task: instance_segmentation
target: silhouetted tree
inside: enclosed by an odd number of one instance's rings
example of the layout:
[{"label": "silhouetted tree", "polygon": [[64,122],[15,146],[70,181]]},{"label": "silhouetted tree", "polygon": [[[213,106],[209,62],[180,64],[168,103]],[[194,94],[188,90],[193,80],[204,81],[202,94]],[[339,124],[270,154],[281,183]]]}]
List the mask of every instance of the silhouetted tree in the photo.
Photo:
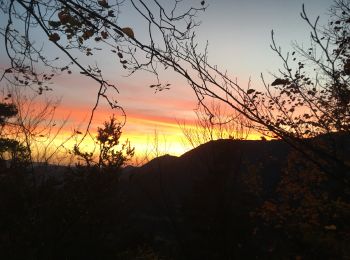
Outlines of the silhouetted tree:
[{"label": "silhouetted tree", "polygon": [[[190,44],[185,47],[186,59],[191,65],[192,70],[187,70],[183,75],[196,93],[199,102],[204,108],[207,114],[215,116],[207,101],[213,99],[223,103],[229,108],[239,113],[251,121],[255,129],[267,135],[282,139],[291,145],[324,171],[336,178],[344,178],[349,173],[349,166],[340,154],[333,149],[335,140],[330,140],[325,149],[320,145],[310,142],[305,142],[304,138],[317,136],[321,134],[328,134],[328,139],[332,139],[331,134],[335,132],[347,135],[349,134],[349,101],[348,97],[349,87],[348,63],[349,49],[348,37],[349,31],[349,0],[334,1],[331,14],[329,26],[323,27],[318,25],[318,17],[314,23],[308,17],[304,7],[301,16],[311,30],[311,48],[306,50],[297,45],[291,53],[283,54],[281,48],[277,46],[273,32],[271,48],[277,53],[284,65],[275,76],[275,80],[271,84],[267,84],[262,76],[265,89],[261,90],[254,88],[250,81],[247,87],[242,86],[225,72],[208,62],[208,54],[206,48],[202,54],[193,37]],[[320,158],[325,162],[321,166]]]},{"label": "silhouetted tree", "polygon": [[[18,113],[18,109],[14,104],[10,103],[0,103],[0,168],[5,167],[23,167],[27,166],[30,162],[30,153],[27,147],[16,140],[12,138],[8,138],[4,133],[5,126],[9,124],[9,119],[16,116]],[[9,163],[6,166],[6,160]]]},{"label": "silhouetted tree", "polygon": [[[276,190],[276,195],[274,199],[269,199],[263,202],[262,206],[256,210],[258,217],[257,222],[263,220],[264,225],[268,227],[263,236],[269,237],[271,233],[280,234],[283,238],[280,242],[276,243],[273,249],[274,253],[281,252],[281,247],[290,244],[289,251],[284,254],[289,254],[293,257],[299,255],[305,258],[334,258],[345,259],[350,256],[349,246],[348,248],[350,226],[348,220],[350,216],[350,202],[349,200],[350,190],[348,185],[338,181],[331,176],[326,175],[317,167],[306,158],[303,158],[299,153],[294,151],[289,155],[287,167],[282,171],[281,178]],[[293,246],[295,250],[290,250]]]},{"label": "silhouetted tree", "polygon": [[[276,191],[276,198],[265,201],[259,211],[259,215],[270,228],[265,234],[269,233],[280,232],[284,238],[285,243],[290,243],[295,249],[290,253],[292,257],[300,256],[307,258],[348,258],[349,228],[348,222],[349,214],[349,196],[350,160],[348,155],[350,114],[349,105],[349,97],[350,91],[348,66],[350,55],[349,33],[350,17],[350,2],[346,0],[336,0],[330,10],[330,21],[325,27],[318,26],[319,17],[313,22],[308,17],[304,7],[301,14],[302,19],[306,22],[311,30],[311,46],[307,49],[295,43],[293,52],[284,55],[276,43],[272,32],[272,48],[282,60],[283,66],[275,76],[275,80],[269,85],[264,82],[266,93],[250,90],[251,107],[257,106],[265,125],[270,127],[271,131],[292,145],[297,151],[290,154],[288,160],[288,165],[282,172],[281,180]],[[277,245],[273,250],[278,251]]]},{"label": "silhouetted tree", "polygon": [[[8,138],[0,138],[0,162],[4,164],[7,160],[8,162],[8,166],[12,168],[15,167],[22,167],[20,168],[27,166],[31,162],[30,157],[30,153],[26,146],[20,143],[16,140]],[[5,165],[0,165],[3,166],[7,166]]]},{"label": "silhouetted tree", "polygon": [[[331,11],[330,23],[325,28],[318,25],[319,18],[314,22],[309,19],[304,7],[301,14],[302,19],[307,23],[311,30],[311,47],[306,49],[296,44],[293,52],[283,55],[281,48],[277,46],[272,32],[272,48],[282,60],[283,66],[276,78],[270,85],[265,83],[266,93],[258,93],[252,89],[249,96],[250,108],[256,107],[260,118],[269,130],[290,143],[320,167],[326,172],[336,178],[344,178],[349,172],[349,166],[344,157],[344,151],[340,151],[335,138],[339,141],[340,135],[349,136],[350,113],[349,108],[350,97],[349,74],[347,70],[350,54],[350,47],[348,38],[350,19],[350,2],[346,0],[335,1]],[[303,141],[301,138],[314,137],[325,134],[325,140],[312,143]],[[319,161],[324,161],[320,166]]]},{"label": "silhouetted tree", "polygon": [[185,138],[185,143],[188,144],[194,148],[209,141],[220,139],[231,139],[244,140],[248,138],[251,131],[251,122],[243,116],[235,111],[228,111],[234,114],[230,114],[222,107],[219,102],[212,101],[208,106],[210,109],[210,114],[201,106],[195,111],[196,119],[192,124],[186,124],[186,122],[177,122]]},{"label": "silhouetted tree", "polygon": [[14,116],[18,113],[16,106],[14,104],[6,103],[0,103],[0,120],[1,132],[8,119]]},{"label": "silhouetted tree", "polygon": [[67,122],[68,116],[61,120],[55,118],[57,114],[56,112],[61,100],[48,98],[47,95],[40,95],[15,86],[9,86],[6,91],[8,94],[7,100],[16,106],[18,113],[11,119],[11,123],[4,129],[4,133],[9,137],[13,138],[22,143],[30,150],[32,161],[38,163],[53,163],[57,164],[64,160],[67,164],[69,161],[66,154],[68,150],[64,145],[75,136],[75,132],[65,137],[62,141],[58,141],[63,129]]},{"label": "silhouetted tree", "polygon": [[96,142],[98,145],[98,151],[99,153],[97,161],[94,157],[94,152],[83,152],[80,150],[78,145],[74,145],[73,153],[85,162],[86,166],[92,167],[96,167],[100,169],[116,170],[120,169],[123,165],[133,157],[135,149],[130,146],[130,142],[127,140],[122,144],[120,148],[118,146],[120,143],[121,132],[122,126],[117,120],[113,115],[109,121],[104,121],[104,127],[102,128],[99,127],[97,131]]}]

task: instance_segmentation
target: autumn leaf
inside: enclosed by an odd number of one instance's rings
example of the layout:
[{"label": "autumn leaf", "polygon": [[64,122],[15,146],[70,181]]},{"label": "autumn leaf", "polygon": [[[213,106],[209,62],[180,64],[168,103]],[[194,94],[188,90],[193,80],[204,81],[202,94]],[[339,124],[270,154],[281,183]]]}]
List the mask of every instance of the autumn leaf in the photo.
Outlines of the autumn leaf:
[{"label": "autumn leaf", "polygon": [[61,22],[59,21],[49,21],[49,25],[52,27],[57,28],[61,25]]},{"label": "autumn leaf", "polygon": [[346,60],[348,61],[344,64],[344,68],[343,68],[345,75],[350,75],[350,60]]},{"label": "autumn leaf", "polygon": [[271,83],[271,86],[281,85],[285,85],[289,83],[289,80],[287,79],[283,79],[277,78],[276,80]]},{"label": "autumn leaf", "polygon": [[70,19],[70,15],[64,11],[62,11],[58,13],[58,17],[61,23],[61,24],[65,24],[68,23],[69,19]]},{"label": "autumn leaf", "polygon": [[134,38],[134,34],[133,30],[129,27],[124,27],[123,29],[122,27],[122,32],[126,34],[129,38]]},{"label": "autumn leaf", "polygon": [[253,93],[254,92],[256,91],[253,89],[248,89],[247,92],[248,95]]},{"label": "autumn leaf", "polygon": [[105,39],[108,37],[108,33],[104,31],[102,31],[101,34],[102,38]]},{"label": "autumn leaf", "polygon": [[108,6],[108,2],[105,0],[99,0],[98,3],[100,6],[107,8]]},{"label": "autumn leaf", "polygon": [[94,33],[93,30],[88,30],[84,32],[82,36],[84,39],[85,40],[89,39],[92,35],[93,36]]},{"label": "autumn leaf", "polygon": [[54,33],[50,35],[49,38],[50,41],[57,42],[59,39],[60,41],[60,36],[56,33]]}]

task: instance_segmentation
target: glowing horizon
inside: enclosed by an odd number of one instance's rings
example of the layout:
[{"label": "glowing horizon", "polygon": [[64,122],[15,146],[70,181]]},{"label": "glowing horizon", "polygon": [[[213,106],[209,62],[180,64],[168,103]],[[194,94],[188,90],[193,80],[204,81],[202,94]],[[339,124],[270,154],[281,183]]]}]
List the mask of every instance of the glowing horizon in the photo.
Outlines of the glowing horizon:
[{"label": "glowing horizon", "polygon": [[[186,152],[194,148],[187,142],[185,137],[179,124],[179,119],[172,117],[157,115],[152,115],[134,112],[129,114],[125,125],[122,129],[122,135],[119,144],[123,144],[126,140],[130,141],[131,147],[135,147],[135,157],[130,164],[138,164],[143,161],[147,161],[159,156],[167,154],[175,156],[180,156]],[[81,142],[81,139],[85,132],[87,124],[86,120],[90,117],[91,110],[83,110],[78,106],[64,107],[58,106],[56,110],[54,127],[52,132],[55,133],[58,128],[65,122],[61,131],[55,138],[50,149],[54,150],[58,147],[64,144],[65,151],[72,151],[75,144],[80,143],[80,147],[82,151],[89,152],[96,151],[97,147],[94,141],[91,137],[96,137],[97,133],[97,127],[102,127],[104,121],[108,121],[111,115],[108,111],[101,109],[97,110],[89,130],[90,134]],[[75,163],[77,160],[66,154],[58,153],[53,163],[60,162],[64,164]],[[199,129],[194,118],[184,120],[187,129],[192,129],[200,133],[204,129]],[[30,110],[38,112],[45,104],[44,100],[39,100],[31,104]],[[247,139],[260,139],[260,134],[251,133]],[[36,145],[38,150],[43,149],[46,142]],[[33,158],[37,157],[37,151],[33,151]],[[73,134],[79,132],[75,137],[70,138]]]},{"label": "glowing horizon", "polygon": [[[306,25],[299,17],[302,5],[305,1],[301,0],[291,1],[277,1],[273,0],[261,1],[252,0],[242,1],[216,1],[208,0],[209,8],[198,18],[203,23],[196,30],[196,39],[200,45],[204,45],[208,40],[208,62],[213,65],[217,65],[220,70],[225,71],[243,87],[247,87],[249,81],[254,89],[261,89],[260,73],[264,73],[268,78],[270,72],[278,69],[281,65],[280,61],[269,48],[271,29],[275,31],[276,38],[285,53],[290,49],[290,41],[295,40],[302,44],[307,44],[309,33]],[[197,100],[195,95],[185,79],[170,70],[160,71],[158,75],[163,83],[171,84],[170,90],[156,93],[149,86],[155,83],[156,79],[153,75],[140,70],[131,77],[126,77],[127,72],[123,69],[116,54],[111,53],[111,49],[107,47],[89,58],[82,54],[76,56],[87,64],[98,64],[103,72],[104,79],[117,86],[119,93],[107,93],[111,99],[117,100],[119,105],[124,108],[127,116],[125,126],[123,130],[122,140],[129,139],[136,149],[144,152],[149,150],[156,131],[160,141],[165,140],[161,145],[162,153],[169,153],[175,155],[180,155],[189,150],[190,146],[183,144],[183,135],[177,122],[185,121],[188,127],[194,127],[195,115],[193,111],[197,106]],[[52,86],[52,96],[62,98],[62,104],[58,107],[56,117],[59,121],[68,118],[63,131],[62,140],[75,130],[85,131],[95,102],[99,85],[80,74],[80,70],[75,67],[69,75],[64,72],[60,75],[55,76]],[[133,10],[126,5],[121,8],[120,23],[132,27],[138,40],[147,40],[148,36],[140,19],[132,15]],[[114,113],[120,117],[120,111],[111,110],[106,103],[102,101],[96,111],[90,129],[94,133],[98,127]],[[306,1],[305,6],[312,19],[320,14],[322,22],[330,2],[325,0]],[[37,40],[43,39],[45,53],[49,58],[62,57],[61,62],[65,62],[63,55],[47,39],[46,35],[37,34]],[[4,52],[0,54],[0,71],[8,67],[9,61]],[[248,139],[259,139],[261,135],[253,132]],[[0,17],[0,21],[6,24],[5,17]],[[4,43],[0,43],[0,48],[4,49]],[[5,82],[2,88],[6,89]],[[163,3],[168,7],[169,3]]]}]

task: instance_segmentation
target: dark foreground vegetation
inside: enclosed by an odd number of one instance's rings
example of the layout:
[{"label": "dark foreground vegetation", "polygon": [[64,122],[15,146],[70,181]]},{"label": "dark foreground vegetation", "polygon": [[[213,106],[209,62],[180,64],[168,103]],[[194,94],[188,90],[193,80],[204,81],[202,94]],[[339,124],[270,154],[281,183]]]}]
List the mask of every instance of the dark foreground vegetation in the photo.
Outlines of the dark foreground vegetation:
[{"label": "dark foreground vegetation", "polygon": [[[23,167],[1,168],[0,183],[0,248],[2,259],[251,259],[350,259],[350,196],[349,186],[334,178],[330,180],[324,173],[281,141],[254,141],[220,140],[207,143],[179,157],[165,156],[153,160],[142,167],[111,171],[104,171],[96,167],[80,167],[74,168],[46,166],[36,166],[33,171]],[[307,141],[339,146],[338,150],[348,157],[350,140],[349,136],[334,135],[316,138]]]},{"label": "dark foreground vegetation", "polygon": [[[270,84],[262,77],[262,88],[251,86],[244,87],[217,66],[209,63],[207,48],[200,50],[195,35],[197,13],[205,11],[208,6],[204,0],[177,12],[178,0],[170,9],[156,1],[131,1],[130,5],[148,26],[149,40],[142,43],[131,27],[120,27],[118,19],[121,2],[64,0],[30,1],[20,0],[0,1],[0,10],[8,22],[0,29],[0,37],[4,38],[6,52],[11,64],[3,71],[0,82],[11,87],[32,88],[39,95],[51,90],[48,86],[54,76],[60,73],[78,73],[96,82],[99,90],[85,134],[77,130],[50,154],[48,147],[41,150],[42,156],[34,157],[37,143],[52,143],[58,134],[52,134],[55,105],[49,104],[34,118],[25,112],[26,102],[13,102],[14,95],[4,89],[0,105],[0,259],[279,259],[350,259],[350,47],[350,0],[335,0],[329,11],[329,23],[318,25],[319,19],[310,20],[304,5],[300,14],[310,31],[310,47],[295,43],[291,52],[285,52],[277,45],[273,31],[271,47],[282,63]],[[212,139],[212,126],[221,126],[228,122],[250,129],[275,139],[271,141],[218,140],[204,144],[178,158],[170,156],[159,157],[139,168],[123,167],[134,154],[134,149],[128,141],[120,145],[121,129],[125,122],[120,123],[114,116],[99,129],[95,140],[98,149],[86,152],[79,146],[89,132],[94,113],[101,99],[126,116],[123,109],[110,93],[119,93],[117,86],[109,82],[93,59],[90,64],[74,56],[75,51],[89,57],[104,48],[111,49],[118,56],[120,67],[131,75],[139,71],[148,71],[155,76],[155,84],[148,86],[158,91],[169,89],[170,83],[163,84],[158,76],[161,71],[169,68],[186,80],[194,92],[210,124],[199,125],[209,130]],[[67,153],[62,156],[79,158],[77,167],[54,167],[49,164],[57,150],[62,148]],[[222,121],[216,110],[207,105],[210,100],[218,101],[230,110],[227,120]],[[62,55],[53,60],[44,53],[44,42],[51,43]],[[79,134],[84,134],[73,150],[66,148],[64,144]],[[68,65],[62,65],[59,60],[61,56],[69,59]],[[41,43],[36,34],[39,30],[46,36]],[[227,136],[233,139],[235,131],[230,131]],[[42,67],[47,68],[45,72],[37,72]],[[200,135],[198,140],[207,140]],[[186,132],[191,139],[191,132]]]}]

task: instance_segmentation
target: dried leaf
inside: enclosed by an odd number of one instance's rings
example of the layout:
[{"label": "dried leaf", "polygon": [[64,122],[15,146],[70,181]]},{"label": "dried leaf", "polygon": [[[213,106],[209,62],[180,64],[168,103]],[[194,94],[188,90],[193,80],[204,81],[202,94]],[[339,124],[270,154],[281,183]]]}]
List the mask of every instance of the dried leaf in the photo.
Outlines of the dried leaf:
[{"label": "dried leaf", "polygon": [[98,3],[100,6],[107,8],[108,6],[108,2],[105,0],[99,0]]},{"label": "dried leaf", "polygon": [[133,30],[129,27],[124,27],[123,29],[122,27],[122,32],[126,34],[129,38],[134,38],[134,34]]},{"label": "dried leaf", "polygon": [[54,33],[50,35],[49,38],[50,41],[57,42],[59,39],[60,41],[60,35],[59,37],[58,33]]},{"label": "dried leaf", "polygon": [[282,79],[278,78],[273,82],[272,82],[271,86],[281,85],[285,85],[289,83],[289,80],[287,79]]}]

